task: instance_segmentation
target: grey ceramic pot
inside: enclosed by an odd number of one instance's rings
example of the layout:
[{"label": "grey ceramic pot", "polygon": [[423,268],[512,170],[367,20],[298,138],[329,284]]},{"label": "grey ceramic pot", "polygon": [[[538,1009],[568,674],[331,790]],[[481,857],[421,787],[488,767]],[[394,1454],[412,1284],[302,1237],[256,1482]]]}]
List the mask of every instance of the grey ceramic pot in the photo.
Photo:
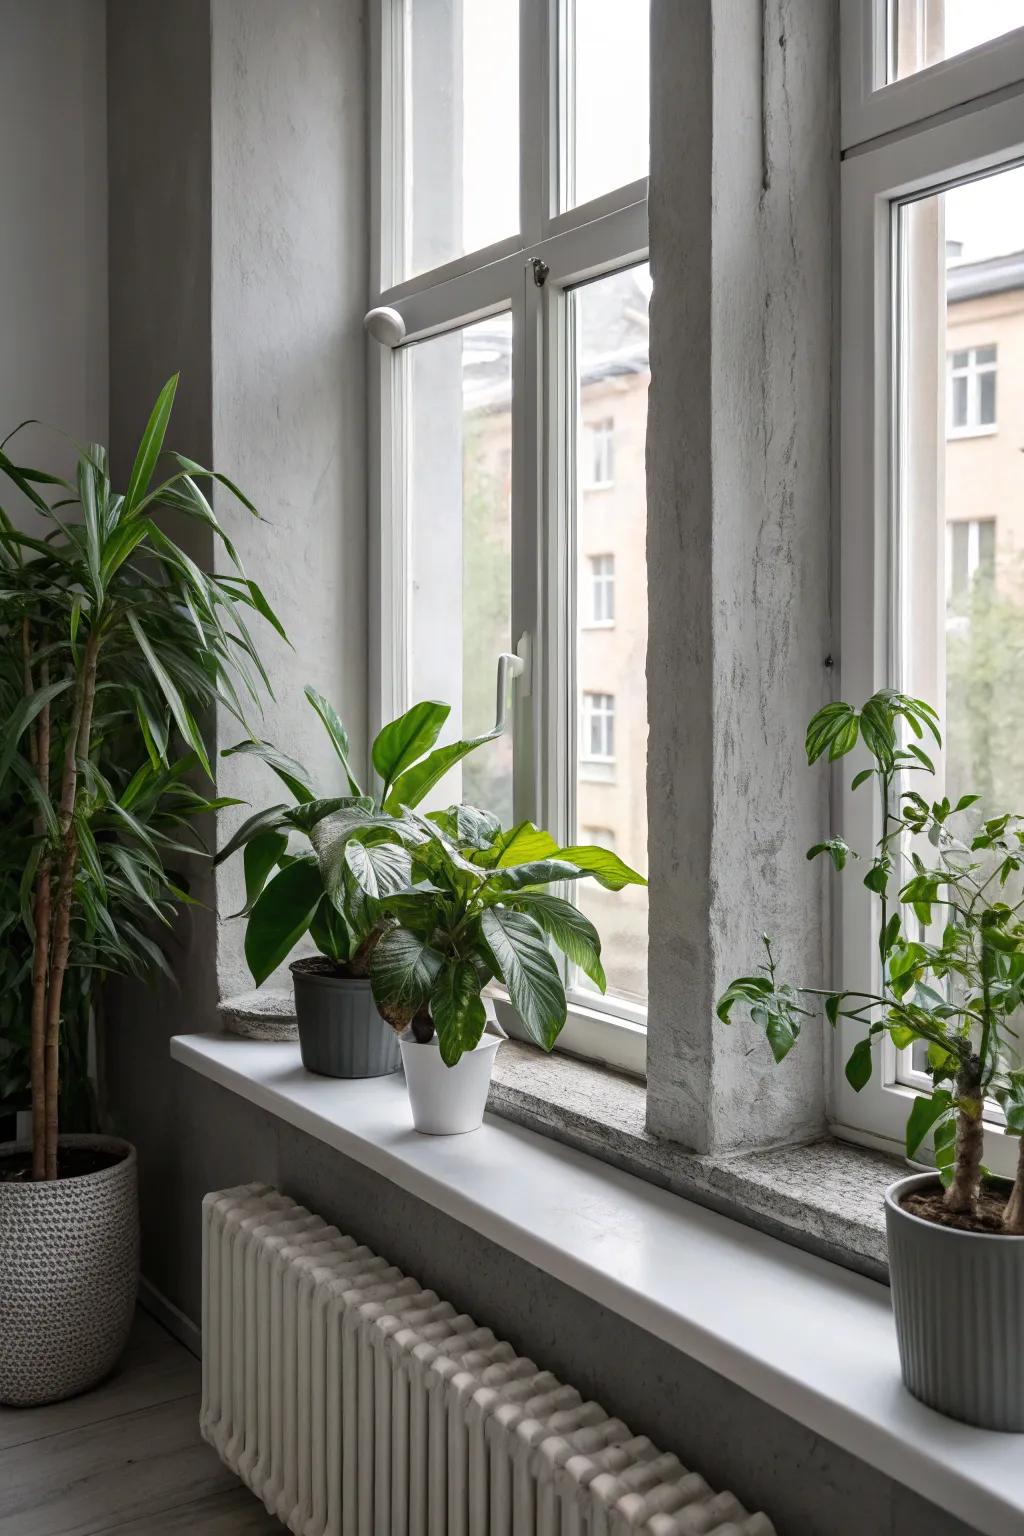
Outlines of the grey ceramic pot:
[{"label": "grey ceramic pot", "polygon": [[[138,1222],[135,1149],[125,1142],[98,1136],[61,1136],[61,1146],[93,1147],[119,1154],[115,1163],[82,1176],[35,1183],[0,1183],[0,1402],[21,1407],[56,1401],[87,1391],[112,1371],[126,1343],[134,1315],[138,1268]],[[12,1142],[0,1148],[0,1156],[19,1150]]]},{"label": "grey ceramic pot", "polygon": [[939,1412],[979,1427],[1010,1432],[1024,1432],[1024,1237],[977,1234],[940,1226],[908,1213],[898,1203],[910,1190],[938,1183],[934,1174],[924,1173],[902,1179],[886,1190],[885,1203],[891,1285],[903,1379],[913,1395]]},{"label": "grey ceramic pot", "polygon": [[339,1078],[361,1078],[385,1075],[397,1071],[402,1062],[398,1037],[377,1011],[368,980],[340,978],[304,970],[297,961],[291,966],[295,995],[295,1006],[302,1063],[309,1072]]}]

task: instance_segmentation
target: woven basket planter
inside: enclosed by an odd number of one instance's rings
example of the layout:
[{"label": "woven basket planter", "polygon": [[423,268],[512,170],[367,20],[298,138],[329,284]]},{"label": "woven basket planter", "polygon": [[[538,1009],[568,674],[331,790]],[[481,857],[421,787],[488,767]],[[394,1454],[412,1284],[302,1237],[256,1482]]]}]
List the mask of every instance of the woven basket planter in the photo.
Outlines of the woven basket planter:
[{"label": "woven basket planter", "polygon": [[[99,1136],[62,1136],[60,1145],[120,1153],[119,1161],[89,1174],[46,1182],[0,1183],[0,1402],[14,1406],[36,1405],[77,1395],[101,1381],[118,1361],[131,1328],[136,1298],[138,1266],[137,1154],[129,1143]],[[0,1158],[17,1150],[15,1144],[0,1145]]]}]

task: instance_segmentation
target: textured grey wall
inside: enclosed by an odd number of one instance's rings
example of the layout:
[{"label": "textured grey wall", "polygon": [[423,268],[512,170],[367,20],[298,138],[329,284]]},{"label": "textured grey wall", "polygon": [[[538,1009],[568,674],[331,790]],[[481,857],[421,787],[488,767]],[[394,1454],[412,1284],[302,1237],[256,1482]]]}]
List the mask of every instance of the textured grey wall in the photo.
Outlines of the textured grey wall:
[{"label": "textured grey wall", "polygon": [[824,1128],[823,1038],[813,1029],[780,1071],[751,1027],[714,1025],[714,1000],[731,977],[755,964],[761,928],[774,934],[786,973],[815,984],[825,965],[822,874],[802,853],[827,827],[827,775],[808,772],[801,751],[806,720],[827,698],[828,570],[834,209],[837,197],[835,6],[816,0],[766,0],[764,6],[725,0],[694,0],[684,8],[653,0],[651,385],[648,446],[649,698],[650,890],[649,1129],[703,1152],[796,1139]]},{"label": "textured grey wall", "polygon": [[[105,24],[103,0],[0,0],[0,183],[4,197],[0,250],[3,334],[0,346],[0,437],[30,416],[83,440],[105,441],[107,430],[107,294]],[[73,463],[74,449],[52,433],[33,426],[20,435],[13,451],[24,462],[65,470]],[[4,505],[13,506],[11,494],[5,490]]]}]

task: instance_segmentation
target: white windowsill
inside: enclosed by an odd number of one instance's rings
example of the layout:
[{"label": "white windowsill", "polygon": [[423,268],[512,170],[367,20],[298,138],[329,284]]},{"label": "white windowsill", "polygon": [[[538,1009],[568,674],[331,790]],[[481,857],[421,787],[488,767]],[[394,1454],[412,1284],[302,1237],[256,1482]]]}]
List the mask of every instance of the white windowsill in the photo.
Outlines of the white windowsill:
[{"label": "white windowsill", "polygon": [[223,1035],[190,1035],[171,1040],[172,1058],[385,1176],[400,1187],[621,1315],[988,1536],[1017,1536],[1024,1525],[1024,1458],[1021,1437],[979,1430],[948,1420],[917,1403],[901,1385],[888,1289],[511,1123],[489,1116],[473,1137],[427,1138],[413,1132],[402,1076],[349,1082],[313,1077],[302,1070],[295,1045],[258,1043]]},{"label": "white windowsill", "polygon": [[951,427],[947,428],[946,437],[948,441],[955,441],[995,435],[998,431],[998,423],[970,425],[956,428]]}]

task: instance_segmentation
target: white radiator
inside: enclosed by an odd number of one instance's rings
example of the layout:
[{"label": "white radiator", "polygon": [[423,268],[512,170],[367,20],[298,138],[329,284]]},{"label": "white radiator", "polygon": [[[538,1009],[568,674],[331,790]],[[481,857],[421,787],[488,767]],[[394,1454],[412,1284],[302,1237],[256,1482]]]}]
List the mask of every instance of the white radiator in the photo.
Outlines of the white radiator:
[{"label": "white radiator", "polygon": [[714,1494],[705,1481],[555,1378],[377,1256],[272,1188],[255,1184],[208,1195],[203,1202],[203,1353],[202,1432],[221,1458],[297,1536],[639,1536],[775,1536],[767,1516],[747,1513],[730,1493]]}]

